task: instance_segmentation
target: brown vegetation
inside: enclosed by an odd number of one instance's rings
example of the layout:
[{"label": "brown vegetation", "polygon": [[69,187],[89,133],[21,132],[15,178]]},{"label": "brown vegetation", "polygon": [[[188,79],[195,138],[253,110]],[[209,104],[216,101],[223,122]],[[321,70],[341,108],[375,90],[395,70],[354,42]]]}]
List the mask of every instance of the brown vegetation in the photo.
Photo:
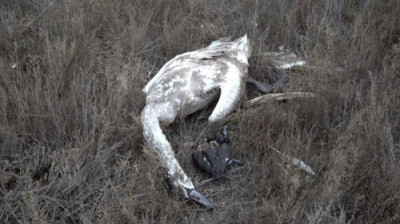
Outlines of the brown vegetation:
[{"label": "brown vegetation", "polygon": [[[1,2],[0,9],[0,223],[397,223],[400,219],[400,7],[398,0],[343,0],[331,1],[299,0],[241,1],[219,0],[212,1],[170,0],[59,0],[10,0]],[[230,170],[228,179],[204,184],[197,188],[217,205],[213,212],[207,212],[167,191],[162,168],[143,142],[139,117],[145,101],[141,89],[163,64],[175,55],[205,46],[215,39],[227,36],[238,37],[249,33],[253,46],[250,73],[256,80],[273,81],[275,77],[263,54],[283,45],[294,50],[311,64],[307,69],[288,72],[290,79],[282,91],[308,91],[318,95],[317,99],[300,100],[249,107],[244,102],[259,93],[249,86],[241,105],[226,121],[230,126],[234,154],[247,163],[246,167]],[[191,159],[193,144],[205,128],[210,110],[195,115],[164,128],[181,164],[197,184],[209,178],[194,168]],[[270,147],[305,161],[318,172],[319,177],[310,183],[302,174],[296,183],[292,182],[293,171],[286,175],[282,168],[283,163]]]}]

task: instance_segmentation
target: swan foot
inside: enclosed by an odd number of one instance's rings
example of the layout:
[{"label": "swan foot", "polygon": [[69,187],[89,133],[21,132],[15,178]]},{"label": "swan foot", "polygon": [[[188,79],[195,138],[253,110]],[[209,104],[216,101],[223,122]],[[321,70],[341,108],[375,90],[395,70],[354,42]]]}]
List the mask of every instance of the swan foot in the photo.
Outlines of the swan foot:
[{"label": "swan foot", "polygon": [[280,79],[278,81],[271,85],[272,84],[268,84],[266,85],[262,83],[255,80],[249,76],[247,80],[247,83],[252,84],[257,87],[260,91],[266,94],[272,93],[274,92],[286,82],[288,78],[288,76],[286,72],[282,71],[282,75]]}]

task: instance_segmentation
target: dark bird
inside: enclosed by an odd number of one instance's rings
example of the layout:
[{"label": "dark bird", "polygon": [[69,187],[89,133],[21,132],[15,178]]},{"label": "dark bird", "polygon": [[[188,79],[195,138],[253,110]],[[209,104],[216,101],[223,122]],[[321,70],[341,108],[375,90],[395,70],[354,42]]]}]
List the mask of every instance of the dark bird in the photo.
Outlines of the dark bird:
[{"label": "dark bird", "polygon": [[229,144],[229,140],[227,132],[227,126],[225,126],[219,135],[213,136],[206,139],[206,143],[199,145],[195,152],[194,152],[192,156],[195,164],[198,168],[210,174],[216,178],[224,177],[226,173],[227,168],[232,165],[239,165],[243,164],[239,160],[232,158],[231,151]]}]

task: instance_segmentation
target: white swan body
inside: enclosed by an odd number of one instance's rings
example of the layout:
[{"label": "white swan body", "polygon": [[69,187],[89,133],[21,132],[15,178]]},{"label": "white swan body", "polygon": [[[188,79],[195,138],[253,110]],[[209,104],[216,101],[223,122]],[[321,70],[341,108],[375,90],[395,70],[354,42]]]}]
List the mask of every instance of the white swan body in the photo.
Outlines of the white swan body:
[{"label": "white swan body", "polygon": [[224,38],[213,42],[210,46],[199,50],[182,54],[177,56],[165,64],[156,75],[146,86],[143,91],[146,93],[146,105],[142,112],[141,116],[144,136],[150,148],[156,152],[164,166],[168,169],[168,174],[172,177],[172,182],[175,187],[183,187],[187,189],[194,189],[193,184],[182,169],[175,157],[171,146],[160,128],[160,122],[172,123],[178,114],[186,116],[199,110],[205,107],[215,100],[220,95],[218,102],[209,119],[210,124],[219,121],[226,117],[233,110],[245,87],[248,74],[248,59],[251,54],[251,47],[246,35],[234,41],[230,42],[228,38]]}]

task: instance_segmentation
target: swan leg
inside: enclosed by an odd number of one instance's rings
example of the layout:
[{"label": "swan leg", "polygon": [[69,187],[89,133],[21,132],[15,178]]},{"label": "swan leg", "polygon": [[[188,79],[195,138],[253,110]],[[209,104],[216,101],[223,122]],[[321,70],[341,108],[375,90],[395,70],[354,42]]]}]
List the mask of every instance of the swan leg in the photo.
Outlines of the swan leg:
[{"label": "swan leg", "polygon": [[266,85],[262,83],[255,80],[249,76],[247,80],[247,83],[252,84],[257,87],[260,91],[266,94],[272,93],[274,92],[287,81],[288,76],[286,72],[282,71],[282,75],[280,79],[278,81],[271,85],[272,84],[268,84]]},{"label": "swan leg", "polygon": [[266,94],[272,93],[273,91],[272,85],[269,84],[265,85],[262,83],[255,80],[251,77],[249,76],[247,80],[247,83],[251,84],[255,86],[262,92]]}]

